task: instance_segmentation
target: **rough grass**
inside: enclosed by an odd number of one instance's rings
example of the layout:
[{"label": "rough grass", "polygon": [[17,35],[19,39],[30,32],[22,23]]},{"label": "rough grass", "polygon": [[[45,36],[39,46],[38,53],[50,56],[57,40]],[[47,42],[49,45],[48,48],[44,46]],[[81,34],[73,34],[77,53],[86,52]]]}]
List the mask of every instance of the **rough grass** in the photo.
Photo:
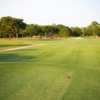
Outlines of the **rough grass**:
[{"label": "rough grass", "polygon": [[3,41],[0,45],[4,46],[3,50],[7,47],[5,46],[12,45],[8,48],[18,47],[18,45],[24,45],[36,43],[42,43],[47,45],[41,46],[37,46],[30,48],[24,49],[8,52],[0,53],[0,100],[100,100],[100,39],[73,39],[53,40],[38,40],[22,39],[20,43],[14,42],[7,42],[4,40],[0,40],[1,41]]}]

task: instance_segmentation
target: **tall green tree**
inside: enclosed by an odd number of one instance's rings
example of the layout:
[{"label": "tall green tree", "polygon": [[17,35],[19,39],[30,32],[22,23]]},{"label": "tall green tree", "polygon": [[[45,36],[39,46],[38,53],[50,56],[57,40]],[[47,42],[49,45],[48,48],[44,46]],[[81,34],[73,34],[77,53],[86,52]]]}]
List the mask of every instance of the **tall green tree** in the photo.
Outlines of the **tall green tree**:
[{"label": "tall green tree", "polygon": [[0,21],[0,31],[1,29],[0,33],[1,31],[2,35],[10,37],[8,38],[14,37],[18,37],[18,34],[21,32],[19,31],[25,29],[26,24],[23,22],[23,19],[14,18],[9,16],[5,17],[2,17]]},{"label": "tall green tree", "polygon": [[47,38],[49,33],[49,26],[48,25],[44,25],[43,27],[42,25],[42,30],[43,32],[45,37]]},{"label": "tall green tree", "polygon": [[1,31],[2,35],[7,36],[9,36],[10,39],[13,34],[13,30],[12,28],[13,26],[13,22],[12,17],[8,16],[6,17],[2,17],[0,21]]},{"label": "tall green tree", "polygon": [[56,26],[57,25],[44,25],[46,26],[42,26],[42,29],[45,37],[49,37],[54,38],[52,37],[56,34],[58,34],[59,30]]},{"label": "tall green tree", "polygon": [[23,22],[23,19],[13,18],[13,26],[15,34],[15,35],[18,39],[18,35],[22,33],[20,32],[26,28],[26,23]]},{"label": "tall green tree", "polygon": [[54,34],[57,34],[59,30],[58,29],[55,25],[49,25],[48,28],[48,33],[49,37],[53,38]]},{"label": "tall green tree", "polygon": [[90,26],[94,37],[98,35],[99,35],[100,31],[100,25],[97,21],[93,21]]},{"label": "tall green tree", "polygon": [[32,37],[34,34],[33,35],[34,31],[34,28],[33,30],[34,25],[32,24],[29,25],[28,24],[23,32],[25,36],[30,36],[32,39]]},{"label": "tall green tree", "polygon": [[57,26],[59,30],[59,36],[61,37],[65,37],[65,38],[69,36],[70,36],[71,32],[70,28],[63,25],[57,25]]},{"label": "tall green tree", "polygon": [[25,31],[24,29],[24,34],[25,34],[31,37],[32,39],[32,36],[41,36],[42,34],[42,30],[41,26],[32,24],[28,24],[30,25],[27,25]]},{"label": "tall green tree", "polygon": [[71,27],[72,33],[72,35],[77,37],[78,36],[82,36],[82,32],[81,28],[77,27]]},{"label": "tall green tree", "polygon": [[92,30],[90,26],[87,26],[84,31],[84,36],[92,36],[93,34],[92,35]]}]

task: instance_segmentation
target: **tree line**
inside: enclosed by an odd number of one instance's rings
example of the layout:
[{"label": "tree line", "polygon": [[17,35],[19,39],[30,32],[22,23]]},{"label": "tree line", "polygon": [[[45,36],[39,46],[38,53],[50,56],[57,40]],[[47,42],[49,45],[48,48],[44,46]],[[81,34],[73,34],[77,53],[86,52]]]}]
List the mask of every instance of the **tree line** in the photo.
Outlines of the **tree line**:
[{"label": "tree line", "polygon": [[92,36],[97,37],[95,36],[100,36],[100,23],[96,22],[98,21],[93,21],[91,24],[86,27],[69,27],[61,24],[55,25],[57,24],[49,25],[44,25],[32,24],[28,24],[23,21],[23,19],[18,18],[14,18],[10,16],[5,16],[7,17],[2,17],[0,20],[0,37],[3,38],[12,38],[17,37],[15,38],[22,37],[31,37],[32,39],[33,35],[35,37],[44,38],[42,37],[49,38],[55,38],[60,37],[64,38],[69,37],[76,37],[83,36],[81,37],[88,36]]}]

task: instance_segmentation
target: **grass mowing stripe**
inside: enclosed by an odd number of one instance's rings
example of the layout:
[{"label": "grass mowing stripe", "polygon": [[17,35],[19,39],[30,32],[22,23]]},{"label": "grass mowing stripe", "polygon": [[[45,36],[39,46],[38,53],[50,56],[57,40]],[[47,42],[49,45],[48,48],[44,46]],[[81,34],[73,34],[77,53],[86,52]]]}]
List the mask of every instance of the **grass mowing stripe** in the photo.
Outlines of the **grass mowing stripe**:
[{"label": "grass mowing stripe", "polygon": [[[68,74],[71,78],[72,77],[72,73],[67,73],[64,77],[60,77],[56,79],[53,83],[54,84],[50,86],[52,87],[48,90],[47,91],[48,95],[47,95],[45,100],[61,100],[62,98],[62,97],[67,89],[71,83],[72,80],[69,78],[67,78],[67,75]],[[60,90],[60,91],[59,92],[59,90]]]}]

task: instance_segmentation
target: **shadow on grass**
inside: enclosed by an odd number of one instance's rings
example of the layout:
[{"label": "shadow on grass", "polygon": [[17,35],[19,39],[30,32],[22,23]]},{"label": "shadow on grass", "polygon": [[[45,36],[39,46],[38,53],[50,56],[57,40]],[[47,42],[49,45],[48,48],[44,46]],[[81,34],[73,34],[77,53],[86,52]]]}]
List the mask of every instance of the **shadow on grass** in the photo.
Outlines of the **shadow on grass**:
[{"label": "shadow on grass", "polygon": [[0,62],[15,62],[19,61],[17,62],[22,61],[29,61],[33,59],[35,59],[35,57],[30,55],[22,55],[10,53],[4,53],[6,54],[2,53],[4,54],[0,54]]},{"label": "shadow on grass", "polygon": [[0,47],[10,47],[23,46],[28,46],[32,44],[0,44]]}]

